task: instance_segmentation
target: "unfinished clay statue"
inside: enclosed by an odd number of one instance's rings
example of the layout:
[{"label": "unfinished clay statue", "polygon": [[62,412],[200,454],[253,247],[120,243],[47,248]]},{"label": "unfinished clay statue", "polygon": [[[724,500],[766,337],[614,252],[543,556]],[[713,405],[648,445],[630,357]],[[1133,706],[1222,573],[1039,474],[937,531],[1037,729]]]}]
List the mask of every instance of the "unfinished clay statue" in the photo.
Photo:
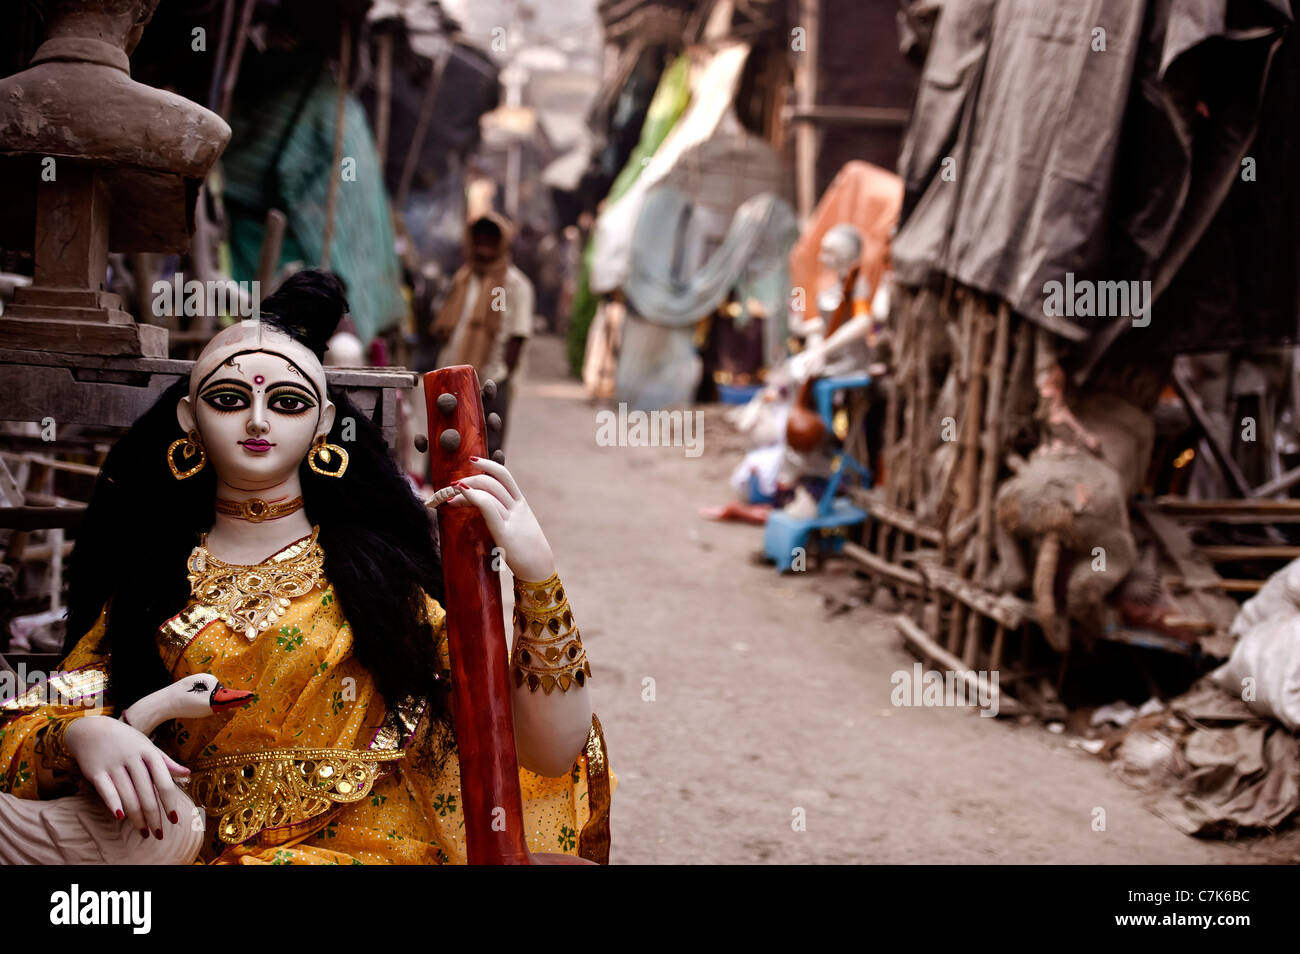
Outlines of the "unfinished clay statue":
[{"label": "unfinished clay statue", "polygon": [[[1069,646],[1069,620],[1103,626],[1104,601],[1137,565],[1137,552],[1128,518],[1128,501],[1136,490],[1155,435],[1150,418],[1117,396],[1101,394],[1082,401],[1076,415],[1050,404],[1049,437],[997,491],[995,540],[999,560],[993,582],[995,589],[1012,593],[1031,588],[1040,624],[1054,649],[1064,652]],[[1024,548],[1032,549],[1032,581]]]},{"label": "unfinished clay statue", "polygon": [[176,94],[141,84],[131,79],[129,58],[159,0],[45,0],[46,37],[26,70],[0,80],[0,208],[0,247],[34,250],[35,270],[33,285],[17,290],[14,303],[0,320],[0,343],[7,347],[80,353],[167,355],[164,329],[135,323],[105,286],[107,252],[182,251],[188,248],[198,190],[231,136],[229,127],[219,116]]}]

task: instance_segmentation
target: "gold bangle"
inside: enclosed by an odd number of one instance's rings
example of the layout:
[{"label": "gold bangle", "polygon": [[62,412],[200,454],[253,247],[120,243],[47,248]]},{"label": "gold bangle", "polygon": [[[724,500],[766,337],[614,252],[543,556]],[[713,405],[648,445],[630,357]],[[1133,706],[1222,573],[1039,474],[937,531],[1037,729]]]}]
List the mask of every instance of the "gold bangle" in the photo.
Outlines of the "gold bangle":
[{"label": "gold bangle", "polygon": [[43,766],[51,772],[69,772],[78,769],[78,763],[68,750],[65,736],[68,728],[74,720],[70,718],[53,719],[51,724],[40,731],[36,743],[36,750],[40,757]]},{"label": "gold bangle", "polygon": [[590,667],[562,585],[556,573],[546,580],[538,582],[515,580],[515,627],[517,635],[512,653],[511,666],[516,688],[526,684],[530,692],[535,693],[539,688],[548,695],[555,689],[566,692],[574,685],[584,687],[591,675]]}]

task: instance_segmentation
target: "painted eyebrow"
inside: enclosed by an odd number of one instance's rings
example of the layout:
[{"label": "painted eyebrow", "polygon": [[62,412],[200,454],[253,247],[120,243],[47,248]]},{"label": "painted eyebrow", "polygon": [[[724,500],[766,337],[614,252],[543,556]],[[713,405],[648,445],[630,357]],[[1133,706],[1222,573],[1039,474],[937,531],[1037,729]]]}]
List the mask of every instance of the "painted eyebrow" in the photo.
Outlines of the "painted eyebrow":
[{"label": "painted eyebrow", "polygon": [[196,393],[204,389],[210,377],[227,364],[233,365],[235,358],[249,354],[271,354],[283,360],[296,372],[302,376],[318,400],[321,400],[322,396],[315,383],[291,358],[276,351],[268,349],[248,349],[231,355],[223,364],[214,369],[199,382]]},{"label": "painted eyebrow", "polygon": [[299,392],[309,397],[313,395],[299,383],[288,381],[280,381],[266,386],[266,391],[270,391],[277,388],[288,388]]},{"label": "painted eyebrow", "polygon": [[228,378],[224,378],[212,382],[204,386],[201,393],[206,394],[211,390],[221,386],[234,386],[246,390],[251,391],[251,386],[246,382],[239,379]]}]

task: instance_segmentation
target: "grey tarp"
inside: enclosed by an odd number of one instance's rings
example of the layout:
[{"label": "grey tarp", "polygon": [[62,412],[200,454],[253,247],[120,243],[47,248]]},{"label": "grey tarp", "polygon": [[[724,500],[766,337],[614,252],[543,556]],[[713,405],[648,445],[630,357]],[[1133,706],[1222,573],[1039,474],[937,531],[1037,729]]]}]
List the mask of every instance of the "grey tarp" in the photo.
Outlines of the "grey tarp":
[{"label": "grey tarp", "polygon": [[1079,280],[1151,280],[1157,296],[1172,279],[1222,203],[1255,131],[1270,64],[1291,17],[1286,0],[1231,5],[1221,0],[944,0],[899,164],[906,190],[903,217],[893,248],[897,276],[910,285],[945,275],[1008,300],[1018,312],[1080,342],[1105,319],[1045,316],[1043,286],[1072,272]]},{"label": "grey tarp", "polygon": [[787,255],[798,234],[794,212],[787,201],[772,193],[760,193],[745,200],[733,214],[716,249],[708,239],[721,219],[717,211],[699,207],[691,196],[672,186],[662,185],[648,192],[636,225],[629,274],[623,287],[630,309],[624,328],[618,371],[618,396],[630,406],[647,410],[690,400],[698,381],[698,362],[692,340],[693,325],[718,307],[734,288],[742,305],[757,299],[768,316],[765,355],[769,361],[784,342],[784,310],[789,287]]}]

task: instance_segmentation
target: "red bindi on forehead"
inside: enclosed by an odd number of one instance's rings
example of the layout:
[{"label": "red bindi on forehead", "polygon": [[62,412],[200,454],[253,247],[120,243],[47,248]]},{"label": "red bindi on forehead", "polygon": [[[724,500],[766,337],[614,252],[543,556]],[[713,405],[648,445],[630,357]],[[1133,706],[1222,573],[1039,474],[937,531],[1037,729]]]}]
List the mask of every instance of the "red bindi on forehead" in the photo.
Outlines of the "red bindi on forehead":
[{"label": "red bindi on forehead", "polygon": [[253,381],[255,385],[260,385],[264,384],[265,380],[263,375],[258,374],[254,376]]}]

